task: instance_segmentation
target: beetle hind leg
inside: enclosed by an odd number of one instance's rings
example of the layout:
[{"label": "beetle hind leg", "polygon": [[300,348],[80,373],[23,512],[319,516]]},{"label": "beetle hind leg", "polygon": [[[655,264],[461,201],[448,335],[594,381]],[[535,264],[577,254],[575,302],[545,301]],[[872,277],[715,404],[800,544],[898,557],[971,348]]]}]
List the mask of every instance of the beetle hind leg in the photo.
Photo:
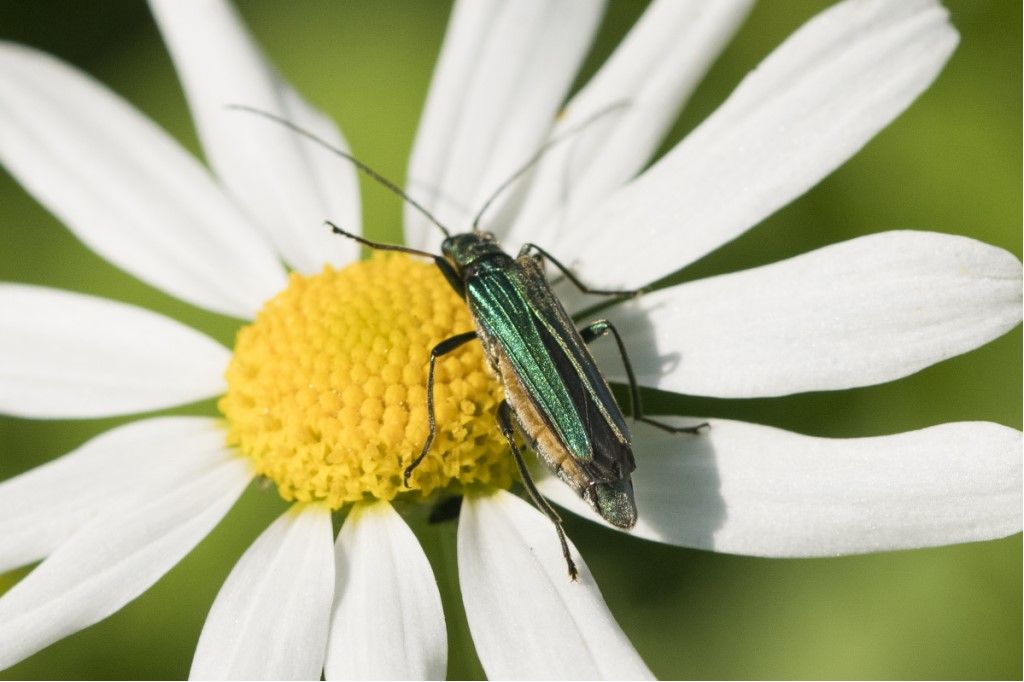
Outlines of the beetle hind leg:
[{"label": "beetle hind leg", "polygon": [[678,426],[670,424],[645,416],[634,416],[635,420],[643,422],[670,433],[682,433],[694,435],[698,435],[702,433],[706,430],[710,430],[710,424],[706,422],[691,426]]},{"label": "beetle hind leg", "polygon": [[538,491],[515,440],[513,423],[511,417],[511,409],[507,401],[503,401],[499,406],[497,414],[497,420],[499,428],[509,444],[522,480],[529,496],[535,507],[545,514],[555,527],[567,567],[569,576],[572,581],[576,581],[578,577],[578,570],[571,556],[561,517],[544,497]]}]

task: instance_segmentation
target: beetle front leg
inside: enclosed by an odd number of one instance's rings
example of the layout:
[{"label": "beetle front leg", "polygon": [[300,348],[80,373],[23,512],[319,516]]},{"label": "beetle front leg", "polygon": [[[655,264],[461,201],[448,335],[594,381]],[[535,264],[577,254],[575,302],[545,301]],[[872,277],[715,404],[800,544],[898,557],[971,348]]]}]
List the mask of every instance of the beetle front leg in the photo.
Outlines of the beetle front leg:
[{"label": "beetle front leg", "polygon": [[403,473],[403,483],[405,487],[409,487],[409,477],[426,456],[432,444],[436,434],[436,421],[434,407],[433,391],[435,367],[437,358],[455,350],[476,337],[476,331],[462,333],[444,340],[435,345],[430,354],[427,387],[428,436],[419,455],[405,469]]}]

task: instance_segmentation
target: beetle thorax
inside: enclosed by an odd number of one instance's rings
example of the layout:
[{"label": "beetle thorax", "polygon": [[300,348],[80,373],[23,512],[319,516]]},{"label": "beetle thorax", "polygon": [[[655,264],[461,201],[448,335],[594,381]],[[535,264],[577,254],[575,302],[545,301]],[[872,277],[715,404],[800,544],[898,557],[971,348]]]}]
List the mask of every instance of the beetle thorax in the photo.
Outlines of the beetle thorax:
[{"label": "beetle thorax", "polygon": [[502,257],[512,260],[503,250],[492,233],[486,232],[470,232],[455,235],[445,239],[442,245],[442,253],[460,274],[469,268],[483,261],[487,261]]}]

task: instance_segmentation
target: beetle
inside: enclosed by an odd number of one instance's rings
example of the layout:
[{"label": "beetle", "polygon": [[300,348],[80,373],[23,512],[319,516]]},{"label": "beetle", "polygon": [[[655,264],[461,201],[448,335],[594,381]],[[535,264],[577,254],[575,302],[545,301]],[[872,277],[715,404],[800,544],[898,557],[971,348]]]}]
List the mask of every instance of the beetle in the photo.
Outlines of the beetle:
[{"label": "beetle", "polygon": [[602,290],[585,286],[565,265],[535,243],[526,243],[515,258],[504,251],[493,234],[479,228],[480,219],[497,196],[534,165],[547,149],[572,135],[588,123],[621,105],[615,104],[549,141],[493,192],[476,215],[471,231],[454,235],[417,201],[364,163],[283,118],[244,106],[232,106],[272,119],[346,159],[412,205],[445,235],[440,255],[409,247],[372,241],[327,221],[333,232],[376,250],[395,251],[432,259],[455,292],[466,301],[476,328],[441,341],[430,351],[427,384],[428,435],[418,456],[403,470],[404,485],[428,453],[437,433],[433,391],[436,360],[474,340],[481,341],[491,371],[502,384],[506,395],[495,414],[499,428],[508,443],[529,497],[554,524],[571,580],[579,574],[571,556],[560,516],[536,488],[515,438],[516,428],[551,470],[605,520],[625,530],[634,527],[638,517],[631,476],[636,467],[629,428],[609,386],[588,348],[590,342],[611,333],[616,343],[628,378],[632,418],[671,432],[696,433],[707,424],[683,427],[668,425],[645,416],[637,383],[622,338],[612,323],[604,318],[578,329],[553,291],[544,272],[548,261],[583,293],[625,298],[641,294],[643,290]]},{"label": "beetle", "polygon": [[630,476],[636,467],[629,430],[621,410],[587,346],[591,342],[611,332],[618,347],[628,379],[633,418],[672,432],[696,433],[706,425],[679,428],[645,417],[633,369],[618,330],[604,318],[578,329],[552,290],[544,273],[544,262],[550,262],[584,293],[623,297],[638,295],[641,291],[617,291],[593,289],[582,284],[568,268],[536,244],[526,243],[515,258],[503,250],[492,233],[480,230],[445,236],[440,256],[416,249],[371,241],[328,222],[334,232],[375,249],[397,251],[432,258],[452,288],[467,302],[476,329],[440,341],[430,352],[427,385],[429,432],[420,454],[404,469],[404,483],[429,451],[437,431],[432,390],[437,359],[476,339],[481,342],[491,370],[506,392],[496,414],[498,425],[511,450],[524,485],[532,501],[554,523],[571,578],[575,580],[578,572],[570,553],[560,516],[537,490],[515,439],[515,426],[551,470],[605,520],[625,530],[634,527],[638,515]]}]

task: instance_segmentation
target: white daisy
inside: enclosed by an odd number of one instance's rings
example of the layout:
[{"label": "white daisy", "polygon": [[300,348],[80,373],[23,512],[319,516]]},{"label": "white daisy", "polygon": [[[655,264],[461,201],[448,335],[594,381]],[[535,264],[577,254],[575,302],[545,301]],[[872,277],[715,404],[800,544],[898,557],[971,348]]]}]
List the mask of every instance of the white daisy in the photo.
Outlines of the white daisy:
[{"label": "white daisy", "polygon": [[[354,230],[361,221],[352,167],[278,127],[224,108],[241,102],[288,118],[345,147],[333,124],[303,101],[267,63],[229,6],[217,0],[152,0],[153,9],[182,79],[214,178],[164,133],[92,79],[41,53],[11,44],[0,46],[0,159],[30,192],[96,252],[139,278],[201,308],[251,320],[233,352],[172,320],[123,304],[34,286],[0,285],[0,411],[31,418],[83,418],[143,412],[219,395],[227,423],[199,416],[143,419],[111,430],[64,457],[0,484],[0,570],[43,561],[0,599],[0,668],[108,616],[151,586],[212,529],[259,471],[296,505],[268,528],[240,559],[211,607],[193,662],[192,677],[347,678],[440,678],[446,671],[447,644],[440,596],[422,548],[390,502],[454,487],[466,493],[458,528],[459,579],[474,643],[488,677],[646,678],[651,674],[607,609],[583,559],[579,583],[569,582],[549,522],[507,489],[513,477],[490,413],[501,391],[485,379],[478,347],[447,363],[439,389],[443,438],[403,494],[399,473],[426,433],[421,371],[430,344],[469,325],[467,314],[429,265],[389,257],[356,263],[357,249],[319,227],[326,216]],[[611,287],[645,285],[729,241],[814,185],[868,141],[932,82],[958,39],[937,2],[846,1],[816,17],[781,45],[707,121],[650,168],[641,172],[686,97],[747,12],[748,2],[655,2],[588,86],[563,103],[601,16],[601,3],[541,1],[457,3],[410,163],[409,190],[455,229],[545,140],[614,102],[629,103],[550,154],[488,214],[487,224],[512,248],[534,240],[573,261],[583,280]],[[1013,255],[969,239],[923,232],[887,232],[836,245],[764,267],[663,289],[613,310],[643,385],[704,396],[749,397],[854,387],[895,379],[999,337],[1021,321],[1021,264]],[[634,431],[640,537],[684,546],[763,556],[819,556],[1001,538],[1021,530],[1021,434],[989,422],[947,424],[891,436],[831,441],[741,422],[713,420],[701,438],[676,438],[638,425]],[[438,236],[411,210],[405,218],[409,244],[436,250]],[[539,482],[547,496],[594,519],[566,487],[549,478]],[[330,509],[351,508],[334,542]]]}]

